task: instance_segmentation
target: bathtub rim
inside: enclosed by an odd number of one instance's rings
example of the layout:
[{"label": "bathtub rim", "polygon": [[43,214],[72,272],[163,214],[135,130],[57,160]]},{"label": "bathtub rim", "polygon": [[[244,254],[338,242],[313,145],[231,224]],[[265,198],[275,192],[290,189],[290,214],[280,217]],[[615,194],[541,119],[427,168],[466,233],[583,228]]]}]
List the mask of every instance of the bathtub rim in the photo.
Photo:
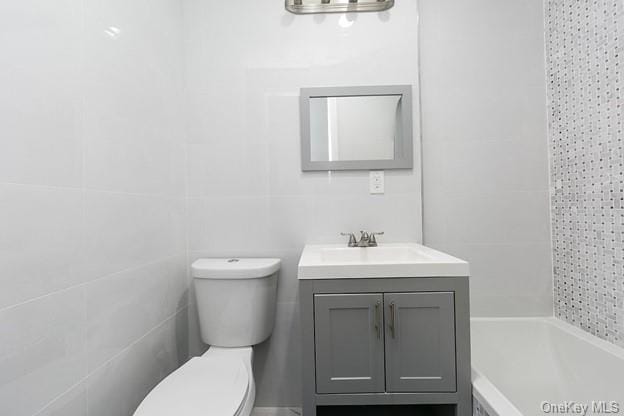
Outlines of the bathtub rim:
[{"label": "bathtub rim", "polygon": [[[617,358],[624,361],[624,348],[618,346],[608,341],[602,339],[578,327],[553,316],[547,316],[543,317],[472,317],[470,322],[530,322],[548,324],[598,348],[604,352]],[[473,395],[490,416],[496,416],[500,415],[511,416],[524,416],[499,389],[481,372],[471,362],[471,370],[473,391]]]}]

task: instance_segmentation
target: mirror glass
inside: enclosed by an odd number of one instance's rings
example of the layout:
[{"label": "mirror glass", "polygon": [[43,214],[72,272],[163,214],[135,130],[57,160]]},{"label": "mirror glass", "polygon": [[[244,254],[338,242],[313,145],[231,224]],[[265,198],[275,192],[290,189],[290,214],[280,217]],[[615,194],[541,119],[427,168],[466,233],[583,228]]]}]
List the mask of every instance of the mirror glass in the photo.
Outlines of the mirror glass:
[{"label": "mirror glass", "polygon": [[311,161],[345,161],[368,160],[393,160],[395,153],[395,145],[401,97],[400,95],[378,96],[318,97],[310,98],[310,153]]}]

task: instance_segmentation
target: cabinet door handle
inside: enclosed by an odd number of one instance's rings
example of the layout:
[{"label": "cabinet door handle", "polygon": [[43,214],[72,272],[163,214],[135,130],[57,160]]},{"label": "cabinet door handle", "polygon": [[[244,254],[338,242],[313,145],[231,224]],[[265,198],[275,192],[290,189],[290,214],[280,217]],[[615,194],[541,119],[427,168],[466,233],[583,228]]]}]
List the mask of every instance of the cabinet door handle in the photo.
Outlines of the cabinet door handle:
[{"label": "cabinet door handle", "polygon": [[394,302],[391,302],[389,306],[390,312],[390,320],[389,327],[391,334],[392,338],[395,338],[395,314],[396,306]]},{"label": "cabinet door handle", "polygon": [[381,339],[381,318],[380,309],[381,303],[379,300],[375,305],[375,328],[378,340],[379,339]]}]

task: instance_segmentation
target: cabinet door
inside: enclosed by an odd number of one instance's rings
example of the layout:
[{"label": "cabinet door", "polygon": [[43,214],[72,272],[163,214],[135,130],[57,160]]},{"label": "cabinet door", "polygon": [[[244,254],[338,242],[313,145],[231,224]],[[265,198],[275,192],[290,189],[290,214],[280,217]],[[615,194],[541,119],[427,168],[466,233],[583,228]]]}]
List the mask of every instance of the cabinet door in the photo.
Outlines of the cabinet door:
[{"label": "cabinet door", "polygon": [[316,375],[316,387],[318,393],[359,393],[384,392],[384,384],[383,305],[383,296],[379,294],[326,294],[314,296]]},{"label": "cabinet door", "polygon": [[454,294],[450,292],[424,292],[422,293],[393,293],[384,295],[387,328],[386,333],[386,386],[388,392],[452,392],[456,390],[455,360],[455,343]]}]

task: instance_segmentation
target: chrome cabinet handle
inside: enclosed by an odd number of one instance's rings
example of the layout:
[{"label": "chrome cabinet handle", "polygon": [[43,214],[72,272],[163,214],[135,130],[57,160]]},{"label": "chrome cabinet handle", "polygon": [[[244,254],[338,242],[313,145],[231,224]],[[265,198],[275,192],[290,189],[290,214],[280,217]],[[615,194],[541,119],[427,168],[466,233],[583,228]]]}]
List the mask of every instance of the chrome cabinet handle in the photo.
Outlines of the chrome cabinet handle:
[{"label": "chrome cabinet handle", "polygon": [[379,339],[381,339],[381,318],[380,309],[381,303],[379,300],[375,305],[375,328],[378,340]]},{"label": "chrome cabinet handle", "polygon": [[390,312],[390,317],[389,330],[390,328],[392,338],[395,338],[395,314],[396,306],[394,302],[391,302],[389,306]]}]

